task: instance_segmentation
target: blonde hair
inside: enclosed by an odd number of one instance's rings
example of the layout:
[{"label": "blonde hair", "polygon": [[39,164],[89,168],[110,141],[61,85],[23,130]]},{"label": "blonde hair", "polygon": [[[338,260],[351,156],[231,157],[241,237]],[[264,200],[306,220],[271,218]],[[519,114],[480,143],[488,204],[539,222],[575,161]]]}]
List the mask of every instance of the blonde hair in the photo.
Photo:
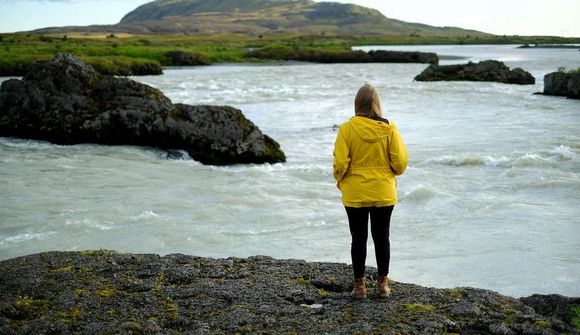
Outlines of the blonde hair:
[{"label": "blonde hair", "polygon": [[373,117],[377,116],[382,118],[382,112],[380,98],[378,91],[375,87],[369,84],[365,84],[359,89],[355,98],[355,115],[360,116]]}]

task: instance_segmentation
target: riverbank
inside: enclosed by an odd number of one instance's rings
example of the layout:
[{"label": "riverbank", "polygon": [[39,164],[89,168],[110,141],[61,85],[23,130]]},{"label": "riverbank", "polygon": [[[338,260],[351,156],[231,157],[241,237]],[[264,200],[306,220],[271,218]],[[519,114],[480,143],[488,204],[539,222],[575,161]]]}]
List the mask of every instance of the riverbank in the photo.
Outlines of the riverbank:
[{"label": "riverbank", "polygon": [[353,46],[366,45],[476,44],[561,44],[580,43],[580,38],[506,36],[474,37],[467,35],[463,37],[384,36],[366,37],[332,36],[304,36],[289,34],[255,36],[243,35],[141,35],[88,34],[46,35],[15,33],[13,34],[0,34],[0,76],[19,76],[25,73],[27,66],[34,61],[51,59],[56,52],[71,53],[94,67],[103,74],[125,75],[137,75],[160,74],[164,66],[206,65],[223,62],[262,62],[280,59],[280,53],[269,53],[274,57],[258,58],[252,51],[290,49],[297,54],[311,56],[311,61],[317,61],[322,53],[334,56],[351,51]]},{"label": "riverbank", "polygon": [[150,254],[127,254],[101,250],[73,252],[49,252],[0,261],[0,334],[40,333],[44,332],[94,334],[137,332],[146,334],[191,332],[203,334],[224,333],[289,333],[312,334],[329,333],[344,334],[377,332],[387,334],[446,334],[450,333],[473,334],[578,334],[578,330],[570,326],[579,322],[571,313],[580,300],[556,296],[539,296],[517,299],[490,291],[472,288],[438,289],[392,281],[393,295],[387,299],[380,299],[374,292],[375,268],[367,268],[367,281],[372,289],[368,300],[354,300],[350,297],[351,271],[349,265],[336,263],[312,263],[299,260],[282,260],[261,256],[246,258],[213,259],[175,254],[162,257]]}]

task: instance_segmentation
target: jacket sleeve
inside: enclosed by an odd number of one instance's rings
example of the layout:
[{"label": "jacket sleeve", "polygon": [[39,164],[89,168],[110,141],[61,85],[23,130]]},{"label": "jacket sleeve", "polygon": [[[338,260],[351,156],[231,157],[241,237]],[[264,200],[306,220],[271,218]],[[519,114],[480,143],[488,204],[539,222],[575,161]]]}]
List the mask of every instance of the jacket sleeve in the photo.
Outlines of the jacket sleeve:
[{"label": "jacket sleeve", "polygon": [[395,175],[402,175],[405,171],[407,166],[408,158],[408,153],[402,138],[396,126],[392,123],[393,132],[388,150],[389,159],[390,163],[390,167]]},{"label": "jacket sleeve", "polygon": [[349,148],[343,133],[342,127],[339,129],[335,143],[333,157],[334,155],[333,166],[333,174],[335,179],[339,182],[342,180],[348,168],[350,160],[349,152]]}]

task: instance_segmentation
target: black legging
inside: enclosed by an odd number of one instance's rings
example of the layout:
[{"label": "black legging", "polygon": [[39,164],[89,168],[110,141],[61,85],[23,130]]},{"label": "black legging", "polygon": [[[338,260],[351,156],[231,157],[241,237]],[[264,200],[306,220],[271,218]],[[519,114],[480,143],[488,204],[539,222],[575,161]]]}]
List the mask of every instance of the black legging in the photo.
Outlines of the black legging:
[{"label": "black legging", "polygon": [[371,232],[374,243],[378,272],[378,276],[387,276],[389,272],[390,252],[389,231],[391,215],[395,206],[389,206],[385,207],[363,207],[359,208],[349,207],[345,207],[349,222],[349,226],[352,238],[351,250],[354,278],[364,278],[367,248],[368,230],[368,219],[370,213],[371,228]]}]

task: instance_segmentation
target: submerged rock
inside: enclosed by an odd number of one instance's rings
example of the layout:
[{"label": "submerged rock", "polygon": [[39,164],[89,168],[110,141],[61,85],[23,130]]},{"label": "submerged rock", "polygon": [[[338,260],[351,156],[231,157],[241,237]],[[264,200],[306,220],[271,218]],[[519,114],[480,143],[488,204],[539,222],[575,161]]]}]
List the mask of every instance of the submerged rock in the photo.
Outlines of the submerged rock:
[{"label": "submerged rock", "polygon": [[530,85],[535,83],[535,78],[529,73],[520,68],[516,68],[512,70],[502,62],[493,60],[487,60],[477,63],[469,62],[468,64],[448,65],[431,65],[414,79],[418,81],[478,81],[497,82],[511,84]]},{"label": "submerged rock", "polygon": [[580,72],[574,72],[570,73],[562,72],[554,72],[548,74],[544,76],[544,88],[543,95],[565,96],[572,99],[580,99]]},{"label": "submerged rock", "polygon": [[185,150],[192,158],[205,164],[222,165],[242,163],[272,163],[285,161],[285,157],[277,142],[264,134],[237,109],[226,106],[191,106],[173,103],[158,90],[126,78],[100,75],[91,67],[70,55],[57,54],[53,60],[34,63],[22,80],[10,80],[3,82],[0,88],[0,136],[10,136],[50,141],[59,144],[95,143],[114,145],[139,145],[171,150]]},{"label": "submerged rock", "polygon": [[217,334],[250,333],[348,334],[357,333],[406,334],[543,334],[579,334],[560,313],[543,307],[535,310],[519,300],[490,291],[472,288],[438,289],[392,281],[393,294],[387,299],[380,299],[376,293],[376,268],[367,268],[367,282],[371,290],[367,300],[353,300],[350,296],[352,268],[344,263],[312,263],[299,260],[279,260],[262,256],[243,258],[213,259],[175,254],[162,257],[150,254],[125,254],[101,250],[74,252],[49,252],[0,261],[0,334],[39,333],[82,334],[139,333],[198,333]]}]

